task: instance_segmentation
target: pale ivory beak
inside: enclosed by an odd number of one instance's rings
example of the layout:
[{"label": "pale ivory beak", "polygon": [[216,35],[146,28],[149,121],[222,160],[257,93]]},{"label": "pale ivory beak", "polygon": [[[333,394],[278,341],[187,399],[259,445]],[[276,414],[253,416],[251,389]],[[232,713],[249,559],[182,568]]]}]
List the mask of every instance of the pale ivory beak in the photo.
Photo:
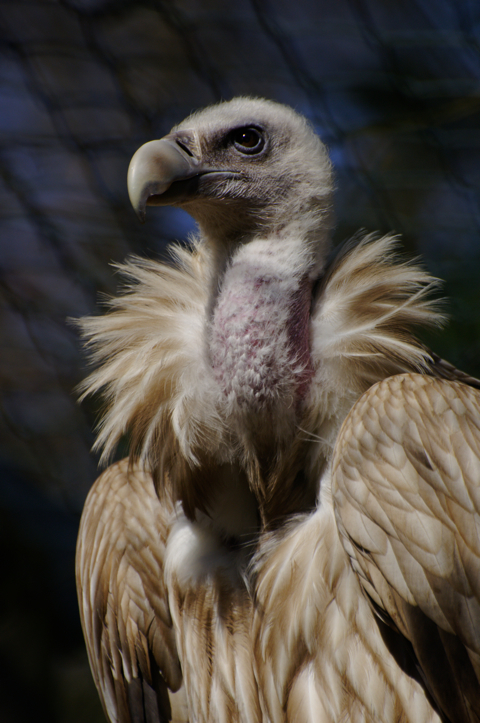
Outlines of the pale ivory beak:
[{"label": "pale ivory beak", "polygon": [[140,220],[144,222],[147,205],[162,205],[162,200],[155,198],[165,193],[174,181],[188,179],[198,174],[201,170],[200,160],[186,152],[176,141],[174,133],[159,140],[150,141],[139,148],[134,155],[128,168],[127,184],[130,201]]}]

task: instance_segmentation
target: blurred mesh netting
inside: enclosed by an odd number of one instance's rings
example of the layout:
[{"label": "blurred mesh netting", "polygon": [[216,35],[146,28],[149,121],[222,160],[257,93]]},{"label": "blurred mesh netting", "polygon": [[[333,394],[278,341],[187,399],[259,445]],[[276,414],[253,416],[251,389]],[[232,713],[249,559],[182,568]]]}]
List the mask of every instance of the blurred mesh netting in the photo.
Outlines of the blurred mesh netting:
[{"label": "blurred mesh netting", "polygon": [[0,288],[2,328],[0,367],[0,535],[4,571],[0,626],[0,719],[5,722],[44,721],[68,723],[103,720],[88,671],[78,623],[73,580],[73,558],[76,530],[83,499],[96,474],[96,461],[89,452],[96,411],[94,405],[78,407],[73,389],[85,373],[76,329],[66,320],[96,311],[99,293],[113,293],[118,282],[110,264],[133,252],[156,257],[173,238],[184,238],[194,228],[186,215],[169,209],[155,209],[141,228],[126,198],[126,173],[130,156],[144,141],[160,137],[195,108],[238,94],[260,95],[291,104],[310,118],[329,147],[337,171],[337,241],[360,229],[400,232],[408,253],[424,255],[429,270],[445,279],[453,322],[439,337],[427,339],[437,351],[471,373],[480,374],[480,198],[480,6],[477,0],[235,0],[46,0],[42,1],[0,0],[0,221],[1,225]]}]

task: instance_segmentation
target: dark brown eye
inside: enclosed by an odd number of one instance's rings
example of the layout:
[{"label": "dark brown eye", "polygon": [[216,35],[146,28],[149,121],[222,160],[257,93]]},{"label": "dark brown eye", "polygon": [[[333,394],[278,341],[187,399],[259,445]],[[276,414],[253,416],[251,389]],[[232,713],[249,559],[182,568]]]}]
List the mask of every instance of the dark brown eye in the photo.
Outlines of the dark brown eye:
[{"label": "dark brown eye", "polygon": [[263,136],[257,129],[248,127],[246,128],[239,128],[232,132],[231,137],[233,144],[237,150],[243,153],[250,154],[258,153],[263,150],[265,143]]}]

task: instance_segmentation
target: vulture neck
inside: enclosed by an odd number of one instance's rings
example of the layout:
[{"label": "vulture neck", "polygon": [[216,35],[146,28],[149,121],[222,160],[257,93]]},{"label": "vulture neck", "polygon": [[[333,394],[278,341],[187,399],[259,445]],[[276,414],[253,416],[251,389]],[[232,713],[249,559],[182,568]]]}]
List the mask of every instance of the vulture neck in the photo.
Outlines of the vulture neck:
[{"label": "vulture neck", "polygon": [[310,351],[310,317],[313,282],[318,273],[318,264],[314,246],[279,231],[269,236],[253,238],[238,245],[230,255],[224,254],[217,259],[220,281],[212,290],[209,314],[209,354],[214,376],[221,392],[227,416],[244,442],[251,440],[254,447],[268,447],[291,437],[295,428],[299,409],[306,394],[313,374]]},{"label": "vulture neck", "polygon": [[[212,253],[212,283],[207,311],[207,353],[219,396],[220,411],[229,434],[230,463],[234,465],[254,496],[263,529],[274,528],[286,515],[309,510],[315,505],[317,476],[313,479],[304,470],[310,445],[302,431],[302,423],[307,409],[314,372],[311,351],[311,316],[313,284],[322,273],[329,245],[329,224],[320,222],[322,217],[317,205],[303,208],[301,214],[291,214],[288,222],[279,220],[268,228],[257,226],[256,232],[239,236],[214,233],[212,227],[201,229],[204,241]],[[237,496],[233,491],[229,506]]]},{"label": "vulture neck", "polygon": [[248,487],[255,497],[262,526],[265,530],[279,524],[285,515],[311,509],[315,502],[315,487],[303,473],[307,446],[301,432],[301,423],[306,400],[314,372],[311,356],[310,321],[313,283],[318,272],[316,250],[295,237],[279,233],[253,239],[238,246],[230,258],[222,262],[224,270],[218,288],[213,289],[208,334],[208,350],[212,372],[219,391],[223,414],[231,435],[237,463],[246,475]]}]

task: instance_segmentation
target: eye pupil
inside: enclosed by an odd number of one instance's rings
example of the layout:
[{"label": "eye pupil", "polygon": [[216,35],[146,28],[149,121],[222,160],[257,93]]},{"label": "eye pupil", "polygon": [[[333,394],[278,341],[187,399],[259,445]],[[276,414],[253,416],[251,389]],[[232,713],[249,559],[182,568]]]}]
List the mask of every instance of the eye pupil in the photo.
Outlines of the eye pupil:
[{"label": "eye pupil", "polygon": [[247,153],[259,153],[263,148],[265,143],[263,135],[255,128],[240,128],[233,131],[231,137],[233,144],[240,152]]},{"label": "eye pupil", "polygon": [[250,130],[240,131],[239,136],[237,142],[244,146],[249,148],[253,148],[257,144],[259,139],[258,134]]}]

